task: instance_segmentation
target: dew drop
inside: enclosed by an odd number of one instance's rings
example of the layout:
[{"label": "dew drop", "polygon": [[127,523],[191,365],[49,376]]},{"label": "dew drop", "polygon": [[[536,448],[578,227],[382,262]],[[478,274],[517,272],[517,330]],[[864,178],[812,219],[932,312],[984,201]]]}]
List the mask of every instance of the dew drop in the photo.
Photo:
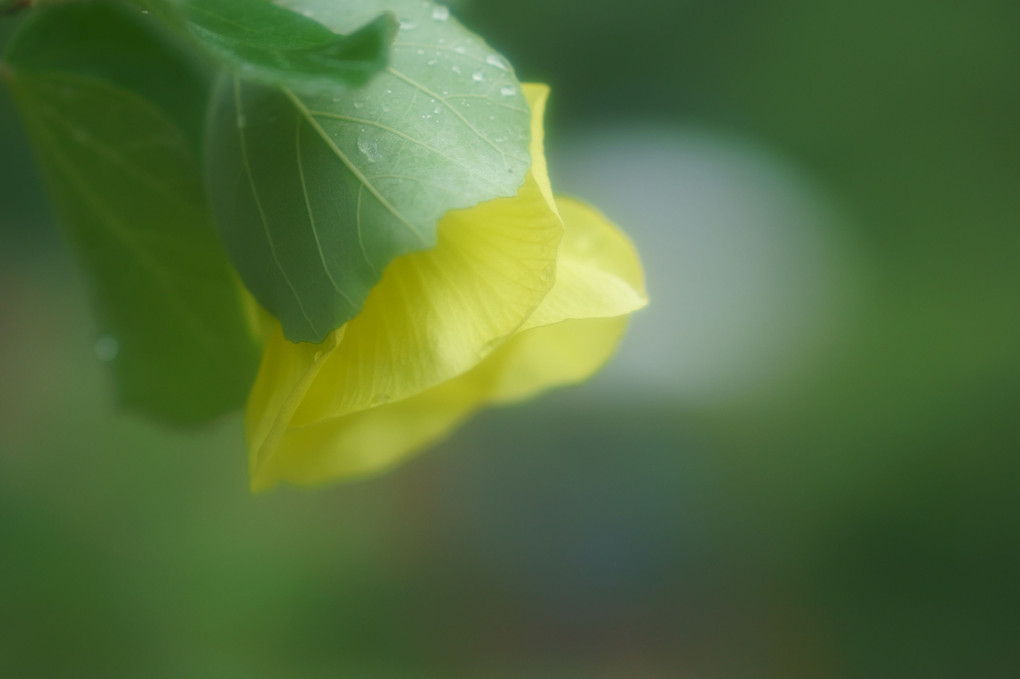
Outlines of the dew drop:
[{"label": "dew drop", "polygon": [[516,92],[516,87],[509,85],[501,87],[500,92],[504,96],[513,96]]},{"label": "dew drop", "polygon": [[383,157],[379,150],[377,141],[363,134],[358,137],[357,145],[359,150],[366,158],[370,162],[377,162]]},{"label": "dew drop", "polygon": [[95,355],[101,362],[109,362],[116,358],[119,353],[119,342],[114,336],[106,334],[99,337],[96,341],[94,348]]},{"label": "dew drop", "polygon": [[462,74],[462,70],[458,65],[454,65],[451,69],[456,74],[460,75]]},{"label": "dew drop", "polygon": [[388,403],[391,399],[391,395],[384,393],[380,393],[372,398],[371,403],[373,406],[377,406],[382,405]]},{"label": "dew drop", "polygon": [[486,63],[497,68],[504,71],[508,71],[509,67],[505,61],[500,55],[496,54],[490,54],[485,59]]},{"label": "dew drop", "polygon": [[430,66],[434,66],[438,63],[438,59],[431,59],[426,62],[426,65]]},{"label": "dew drop", "polygon": [[476,82],[482,82],[484,79],[484,72],[480,71],[475,71],[472,75],[472,79]]},{"label": "dew drop", "polygon": [[432,19],[438,21],[448,21],[450,14],[449,9],[445,6],[439,5],[433,9],[432,14]]},{"label": "dew drop", "polygon": [[441,112],[441,108],[437,106],[433,109],[433,113],[436,114],[440,114]]},{"label": "dew drop", "polygon": [[464,54],[467,52],[467,48],[462,45],[458,45],[453,48],[456,53],[460,54]]},{"label": "dew drop", "polygon": [[399,26],[400,30],[409,31],[415,29],[417,25],[415,22],[407,19],[398,19]]}]

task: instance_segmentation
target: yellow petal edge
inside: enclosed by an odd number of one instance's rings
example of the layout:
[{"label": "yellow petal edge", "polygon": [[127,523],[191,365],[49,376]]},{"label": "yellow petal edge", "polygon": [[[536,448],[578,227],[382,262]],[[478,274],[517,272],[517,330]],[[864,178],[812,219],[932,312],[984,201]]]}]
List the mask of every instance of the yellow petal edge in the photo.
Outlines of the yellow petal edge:
[{"label": "yellow petal edge", "polygon": [[625,328],[628,314],[648,304],[641,266],[635,250],[624,234],[593,209],[571,199],[553,197],[544,159],[542,119],[549,88],[543,85],[524,85],[532,113],[532,167],[518,195],[447,214],[440,223],[436,248],[403,256],[390,264],[359,315],[318,345],[287,342],[276,320],[268,319],[263,360],[248,403],[246,422],[252,491],[267,490],[282,481],[309,486],[382,471],[442,437],[478,407],[524,399],[549,388],[579,382],[590,376],[610,357]]}]

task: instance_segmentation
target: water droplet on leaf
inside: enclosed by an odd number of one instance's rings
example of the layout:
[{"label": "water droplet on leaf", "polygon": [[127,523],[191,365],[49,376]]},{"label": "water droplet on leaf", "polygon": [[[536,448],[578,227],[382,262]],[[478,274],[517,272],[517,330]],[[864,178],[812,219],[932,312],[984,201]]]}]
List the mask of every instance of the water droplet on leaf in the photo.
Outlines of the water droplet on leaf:
[{"label": "water droplet on leaf", "polygon": [[357,144],[359,151],[366,157],[369,162],[377,162],[383,157],[379,150],[377,141],[363,134],[359,138]]},{"label": "water droplet on leaf", "polygon": [[509,67],[505,61],[500,55],[496,54],[490,54],[485,58],[486,63],[490,65],[498,68],[504,71],[508,71]]}]

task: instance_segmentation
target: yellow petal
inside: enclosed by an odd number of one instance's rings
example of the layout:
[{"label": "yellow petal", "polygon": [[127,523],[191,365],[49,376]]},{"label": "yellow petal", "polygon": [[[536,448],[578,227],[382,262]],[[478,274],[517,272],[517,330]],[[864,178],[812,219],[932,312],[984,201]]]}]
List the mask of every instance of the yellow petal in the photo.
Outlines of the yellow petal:
[{"label": "yellow petal", "polygon": [[615,317],[630,313],[645,306],[647,302],[643,272],[636,250],[624,233],[614,226],[599,212],[593,208],[570,198],[558,197],[557,202],[565,227],[564,235],[559,249],[556,270],[556,281],[552,289],[522,328],[526,329],[557,323],[567,319]]},{"label": "yellow petal", "polygon": [[271,487],[282,480],[305,486],[381,472],[441,438],[478,408],[488,403],[508,402],[528,397],[550,388],[578,382],[590,376],[610,357],[626,326],[627,317],[568,321],[519,333],[498,349],[477,367],[461,376],[405,400],[303,426],[290,427],[277,443],[277,454],[253,476],[253,491]]},{"label": "yellow petal", "polygon": [[544,129],[542,123],[544,119],[546,106],[550,90],[547,85],[534,83],[524,83],[521,88],[531,108],[531,130],[530,151],[532,162],[530,171],[547,203],[556,211],[556,204],[547,170],[547,164],[544,152]]},{"label": "yellow petal", "polygon": [[380,283],[372,290],[361,313],[342,328],[321,345],[289,343],[279,332],[269,332],[263,363],[250,399],[246,421],[253,470],[262,467],[278,454],[279,432],[403,400],[470,370],[521,327],[553,286],[558,246],[563,230],[550,189],[543,156],[541,120],[548,88],[530,85],[525,90],[532,108],[532,167],[517,197],[499,199],[445,215],[439,226],[435,248],[395,259],[387,268]]},{"label": "yellow petal", "polygon": [[646,304],[643,275],[636,252],[624,235],[592,209],[572,200],[560,199],[560,210],[567,224],[558,259],[557,284],[535,311],[541,322],[528,321],[530,329],[517,333],[476,367],[462,375],[409,398],[342,416],[327,418],[301,426],[290,427],[276,443],[277,453],[253,481],[255,487],[270,486],[281,480],[304,485],[378,472],[399,462],[442,437],[475,410],[489,403],[504,403],[529,397],[550,388],[575,383],[590,377],[611,356],[626,326],[628,313]]}]

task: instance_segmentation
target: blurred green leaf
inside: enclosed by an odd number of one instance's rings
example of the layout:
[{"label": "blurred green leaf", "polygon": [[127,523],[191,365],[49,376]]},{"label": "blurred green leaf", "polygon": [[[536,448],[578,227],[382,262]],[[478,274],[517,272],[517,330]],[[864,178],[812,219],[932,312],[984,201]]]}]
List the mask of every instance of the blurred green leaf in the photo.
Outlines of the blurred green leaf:
[{"label": "blurred green leaf", "polygon": [[397,11],[402,28],[392,47],[391,65],[360,91],[333,95],[301,93],[224,78],[215,94],[208,132],[208,186],[222,237],[249,290],[280,320],[289,340],[317,342],[356,314],[388,263],[398,255],[433,246],[437,222],[446,212],[503,196],[515,196],[529,166],[530,112],[514,74],[505,60],[451,17],[444,7],[417,0],[364,0],[336,3],[325,0],[303,0],[287,4],[340,33],[349,31],[386,8]]},{"label": "blurred green leaf", "polygon": [[389,45],[396,31],[396,21],[391,15],[380,13],[350,31],[348,35],[339,35],[312,19],[264,0],[131,0],[135,5],[158,16],[175,29],[191,36],[202,46],[248,80],[271,85],[285,85],[294,90],[338,92],[345,88],[358,88],[386,66]]},{"label": "blurred green leaf", "polygon": [[[59,6],[35,13],[12,42],[3,67],[49,185],[61,224],[87,277],[103,334],[96,346],[100,358],[111,361],[121,404],[169,422],[201,422],[243,404],[257,364],[257,353],[248,324],[241,289],[215,233],[203,194],[195,140],[184,126],[202,112],[206,98],[205,83],[166,37],[135,12],[107,3]],[[135,87],[140,72],[144,74],[146,88]]]}]

